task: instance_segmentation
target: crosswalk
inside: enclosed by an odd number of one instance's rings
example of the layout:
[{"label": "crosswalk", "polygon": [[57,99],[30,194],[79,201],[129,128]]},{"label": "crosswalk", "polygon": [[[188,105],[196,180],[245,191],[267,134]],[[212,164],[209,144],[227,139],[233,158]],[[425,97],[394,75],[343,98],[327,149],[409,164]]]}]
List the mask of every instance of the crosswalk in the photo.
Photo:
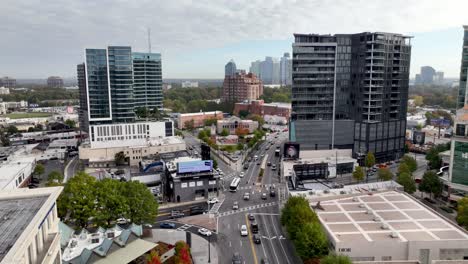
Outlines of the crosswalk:
[{"label": "crosswalk", "polygon": [[272,186],[275,187],[275,184],[265,184],[263,185],[257,184],[255,185],[250,185],[238,187],[238,190],[249,190],[253,188],[255,188],[257,190],[261,190],[262,188],[267,189],[268,189]]},{"label": "crosswalk", "polygon": [[184,224],[184,225],[179,227],[179,228],[176,229],[179,231],[184,231],[189,228],[193,226],[194,225],[188,224]]},{"label": "crosswalk", "polygon": [[211,208],[210,209],[209,213],[212,214],[216,214],[224,201],[224,199],[219,202],[214,204],[213,204]]},{"label": "crosswalk", "polygon": [[240,208],[237,210],[233,210],[221,213],[218,214],[218,217],[222,217],[231,215],[244,212],[261,208],[266,207],[273,206],[277,204],[276,202],[269,202],[271,203],[267,203],[250,206],[246,207]]}]

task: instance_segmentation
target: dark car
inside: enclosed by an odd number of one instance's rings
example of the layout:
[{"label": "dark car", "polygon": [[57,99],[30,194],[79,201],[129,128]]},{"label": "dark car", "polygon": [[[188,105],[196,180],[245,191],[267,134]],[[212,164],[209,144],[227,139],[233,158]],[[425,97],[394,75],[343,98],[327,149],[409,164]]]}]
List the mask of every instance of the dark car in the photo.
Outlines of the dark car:
[{"label": "dark car", "polygon": [[243,264],[243,260],[242,256],[238,253],[237,252],[233,254],[232,260],[232,264]]},{"label": "dark car", "polygon": [[270,263],[267,259],[263,259],[262,257],[261,262],[261,264],[270,264]]},{"label": "dark car", "polygon": [[161,224],[160,222],[160,228],[170,229],[174,229],[175,228],[175,224],[173,223],[166,222],[162,222]]},{"label": "dark car", "polygon": [[253,242],[256,244],[261,244],[261,242],[260,235],[256,234],[254,234],[253,237]]},{"label": "dark car", "polygon": [[198,206],[194,206],[190,208],[190,215],[195,215],[202,214],[204,213],[204,209],[202,207]]},{"label": "dark car", "polygon": [[270,161],[269,163],[268,161],[267,166],[271,166],[272,165]]},{"label": "dark car", "polygon": [[276,192],[274,187],[270,187],[270,197],[275,197],[276,196]]},{"label": "dark car", "polygon": [[184,213],[178,210],[172,210],[171,213],[171,218],[177,218],[184,217]]},{"label": "dark car", "polygon": [[253,214],[249,214],[248,217],[248,218],[250,221],[254,221],[255,219],[254,215]]}]

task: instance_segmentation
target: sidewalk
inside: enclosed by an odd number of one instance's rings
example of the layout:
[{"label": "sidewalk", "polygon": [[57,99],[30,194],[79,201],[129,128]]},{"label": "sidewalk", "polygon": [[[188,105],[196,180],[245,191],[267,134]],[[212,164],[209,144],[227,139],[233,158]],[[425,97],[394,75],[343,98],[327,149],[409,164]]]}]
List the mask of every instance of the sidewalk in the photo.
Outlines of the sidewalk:
[{"label": "sidewalk", "polygon": [[162,204],[159,205],[159,209],[165,209],[170,208],[187,205],[197,204],[203,202],[205,202],[206,204],[207,199],[202,199],[198,200],[185,202],[174,203],[176,202],[170,202]]},{"label": "sidewalk", "polygon": [[[208,263],[208,241],[198,235],[192,233],[191,238],[191,252],[193,259],[193,264],[204,264]],[[172,230],[152,229],[152,237],[144,239],[156,243],[162,241],[170,244],[174,244],[178,241],[186,241],[186,232],[182,231]],[[218,255],[216,246],[211,242],[210,247],[211,263],[219,263]]]}]

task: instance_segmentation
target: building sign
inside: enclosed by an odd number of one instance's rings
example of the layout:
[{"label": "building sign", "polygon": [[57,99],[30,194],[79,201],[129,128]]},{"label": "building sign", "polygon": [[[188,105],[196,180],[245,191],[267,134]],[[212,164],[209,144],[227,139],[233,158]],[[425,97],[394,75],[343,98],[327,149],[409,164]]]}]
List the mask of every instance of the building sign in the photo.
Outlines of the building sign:
[{"label": "building sign", "polygon": [[213,163],[212,160],[203,160],[199,161],[195,161],[179,162],[177,165],[178,169],[178,173],[195,173],[202,172],[211,171],[213,167]]},{"label": "building sign", "polygon": [[425,143],[425,132],[419,131],[414,131],[413,134],[413,144],[417,144],[422,145]]},{"label": "building sign", "polygon": [[195,187],[195,182],[189,182],[189,187]]},{"label": "building sign", "polygon": [[299,157],[300,149],[300,145],[297,143],[296,143],[289,142],[284,144],[284,158],[291,159],[298,159]]},{"label": "building sign", "polygon": [[441,119],[433,118],[435,119],[431,119],[430,122],[432,126],[441,127],[450,127],[450,120],[445,119]]}]

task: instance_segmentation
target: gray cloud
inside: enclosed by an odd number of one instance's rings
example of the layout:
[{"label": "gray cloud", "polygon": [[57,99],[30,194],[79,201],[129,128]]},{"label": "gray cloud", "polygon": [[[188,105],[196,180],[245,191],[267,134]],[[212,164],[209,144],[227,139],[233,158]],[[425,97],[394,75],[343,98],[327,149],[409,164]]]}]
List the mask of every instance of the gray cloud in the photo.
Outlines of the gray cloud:
[{"label": "gray cloud", "polygon": [[[168,55],[165,58],[203,48],[218,48],[232,43],[254,39],[288,39],[295,32],[328,33],[343,32],[382,31],[407,33],[422,32],[460,26],[466,20],[467,0],[453,0],[448,3],[437,0],[376,0],[372,1],[366,0],[268,0],[264,1],[240,0],[200,0],[196,1],[184,0],[96,0],[2,0],[0,11],[0,76],[7,74],[20,77],[45,77],[52,74],[74,76],[74,65],[82,61],[83,47],[103,47],[110,44],[131,44],[135,50],[147,50],[146,28],[150,27],[152,31],[153,49]],[[169,76],[177,76],[178,72],[169,72]]]}]

